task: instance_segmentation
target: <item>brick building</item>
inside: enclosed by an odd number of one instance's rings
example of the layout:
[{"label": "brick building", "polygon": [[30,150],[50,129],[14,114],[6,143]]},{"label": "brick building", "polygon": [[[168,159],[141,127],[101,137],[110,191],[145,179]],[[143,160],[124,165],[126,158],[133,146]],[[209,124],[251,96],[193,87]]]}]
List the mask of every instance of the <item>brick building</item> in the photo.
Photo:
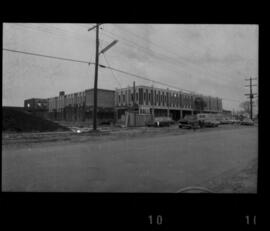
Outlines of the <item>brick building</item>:
[{"label": "brick building", "polygon": [[[63,91],[59,92],[59,96],[49,98],[49,115],[52,120],[77,121],[85,121],[92,120],[93,112],[93,95],[94,89],[87,89],[87,90],[79,92],[69,94],[65,94]],[[97,111],[97,119],[101,121],[106,120],[114,120],[114,91],[102,89],[98,89],[97,98],[97,102],[98,106]]]}]

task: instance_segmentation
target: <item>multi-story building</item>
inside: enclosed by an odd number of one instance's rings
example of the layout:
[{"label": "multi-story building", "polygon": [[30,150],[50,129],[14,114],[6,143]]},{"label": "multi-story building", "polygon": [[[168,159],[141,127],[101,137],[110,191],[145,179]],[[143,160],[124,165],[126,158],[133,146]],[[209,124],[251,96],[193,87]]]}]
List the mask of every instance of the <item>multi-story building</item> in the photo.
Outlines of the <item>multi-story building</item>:
[{"label": "multi-story building", "polygon": [[134,109],[138,111],[139,114],[151,114],[155,116],[169,116],[176,120],[183,117],[187,114],[197,113],[194,103],[196,97],[201,97],[205,103],[204,112],[216,113],[222,111],[222,103],[221,99],[208,96],[204,96],[195,94],[185,93],[180,91],[176,91],[168,89],[164,89],[145,86],[137,86],[133,87],[129,87],[120,89],[116,89],[115,94],[115,104],[116,116],[119,120],[123,114],[128,110]]},{"label": "multi-story building", "polygon": [[[66,94],[63,91],[59,92],[59,96],[55,97],[49,98],[49,115],[51,119],[56,120],[79,121],[85,121],[92,119],[93,113],[93,98],[94,98],[93,94],[94,90],[92,89],[88,89],[81,92]],[[97,112],[97,116],[98,120],[113,120],[114,116],[114,91],[112,90],[98,89],[97,94],[97,106],[98,104]]]},{"label": "multi-story building", "polygon": [[[157,88],[146,86],[135,86],[113,90],[98,89],[97,96],[97,117],[98,121],[107,120],[119,120],[126,111],[137,111],[137,114],[142,115],[153,115],[154,117],[163,116],[170,116],[172,119],[177,120],[183,117],[187,114],[191,114],[200,112],[213,113],[218,113],[222,112],[222,101],[220,98],[202,95],[188,93],[167,89]],[[60,91],[58,96],[45,99],[31,99],[25,100],[25,108],[29,111],[34,110],[38,111],[42,110],[48,112],[49,116],[52,120],[81,121],[87,121],[92,119],[93,115],[93,107],[94,89],[87,89],[87,90],[79,92],[67,94],[63,91]],[[197,98],[200,98],[205,104],[203,110],[197,108],[195,104]]]}]

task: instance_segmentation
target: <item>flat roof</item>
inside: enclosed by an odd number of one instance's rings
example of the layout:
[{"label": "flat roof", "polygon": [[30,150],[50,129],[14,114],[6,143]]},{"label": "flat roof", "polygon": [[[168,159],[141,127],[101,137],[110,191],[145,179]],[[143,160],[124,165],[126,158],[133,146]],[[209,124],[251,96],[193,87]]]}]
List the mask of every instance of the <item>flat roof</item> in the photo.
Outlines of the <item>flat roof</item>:
[{"label": "flat roof", "polygon": [[28,98],[30,99],[25,99],[25,101],[32,100],[48,100],[48,98]]},{"label": "flat roof", "polygon": [[[103,89],[98,88],[97,90],[100,91],[104,91],[115,92],[115,90]],[[93,88],[89,89],[84,90],[86,91],[92,91],[95,89]]]}]

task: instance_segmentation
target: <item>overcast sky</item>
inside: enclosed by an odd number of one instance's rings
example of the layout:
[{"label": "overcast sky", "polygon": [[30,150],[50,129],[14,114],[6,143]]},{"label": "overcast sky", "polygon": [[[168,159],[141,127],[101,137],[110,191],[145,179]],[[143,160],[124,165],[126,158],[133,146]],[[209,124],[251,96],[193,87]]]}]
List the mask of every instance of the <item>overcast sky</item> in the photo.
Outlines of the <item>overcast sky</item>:
[{"label": "overcast sky", "polygon": [[[184,89],[204,94],[223,98],[223,109],[238,110],[240,102],[247,100],[245,95],[250,89],[243,87],[249,83],[244,78],[258,77],[258,25],[221,25],[163,24],[103,24],[100,31],[101,49],[115,39],[119,42],[106,52],[105,57],[100,55],[100,63],[110,66]],[[22,106],[24,99],[33,97],[40,98],[57,96],[59,92],[63,90],[68,94],[94,87],[94,66],[85,64],[50,59],[3,51],[3,106]],[[3,29],[3,48],[5,48],[94,62],[95,50],[95,31],[86,31],[94,24],[39,24],[5,23]],[[146,85],[167,88],[166,86],[159,85],[152,82],[137,79],[133,77],[107,69],[99,68],[98,88],[111,89],[129,86],[136,80],[136,85]]]}]

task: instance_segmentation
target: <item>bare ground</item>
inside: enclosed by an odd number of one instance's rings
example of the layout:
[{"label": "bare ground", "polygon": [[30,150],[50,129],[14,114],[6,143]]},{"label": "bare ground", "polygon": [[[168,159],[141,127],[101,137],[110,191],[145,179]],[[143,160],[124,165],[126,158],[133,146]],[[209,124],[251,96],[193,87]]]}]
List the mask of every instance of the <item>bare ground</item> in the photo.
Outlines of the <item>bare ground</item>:
[{"label": "bare ground", "polygon": [[[61,143],[66,144],[64,143],[104,142],[111,140],[127,140],[135,138],[139,138],[143,139],[147,137],[174,135],[183,135],[191,133],[202,133],[217,130],[229,130],[237,128],[241,128],[244,129],[249,127],[242,126],[227,125],[216,128],[202,129],[194,131],[190,130],[178,129],[175,125],[168,128],[138,128],[122,129],[116,128],[106,132],[101,133],[98,135],[93,135],[89,133],[79,134],[70,132],[56,133],[58,132],[50,133],[26,133],[22,134],[14,133],[3,133],[2,148],[7,149],[16,149],[22,147],[37,146],[42,147],[58,145]],[[202,183],[202,187],[206,187],[216,193],[257,193],[257,158],[251,161],[240,169],[230,169]]]},{"label": "bare ground", "polygon": [[228,171],[227,171],[211,180],[206,183],[208,189],[212,190],[213,192],[220,193],[257,193],[257,175],[258,163],[257,158],[249,162],[247,166],[241,170],[237,169],[238,170],[232,169]]}]

